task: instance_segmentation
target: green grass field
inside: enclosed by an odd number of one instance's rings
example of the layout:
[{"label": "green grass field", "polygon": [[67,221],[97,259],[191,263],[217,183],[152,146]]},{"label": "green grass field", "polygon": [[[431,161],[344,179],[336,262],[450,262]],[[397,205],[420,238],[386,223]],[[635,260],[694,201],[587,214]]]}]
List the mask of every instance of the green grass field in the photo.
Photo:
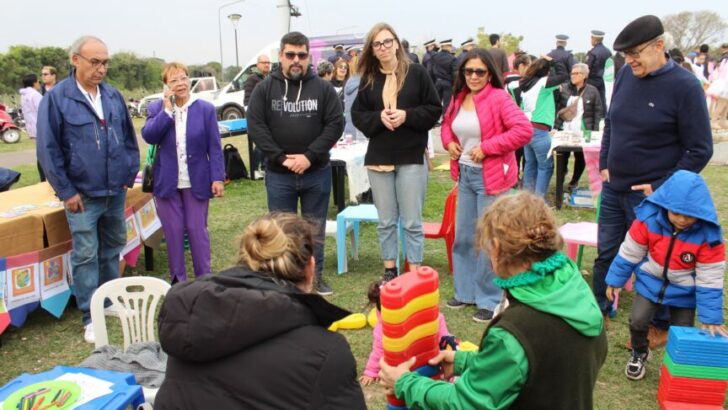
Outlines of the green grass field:
[{"label": "green grass field", "polygon": [[[1,337],[0,358],[0,385],[24,372],[40,372],[59,364],[71,365],[79,363],[91,352],[92,346],[83,341],[80,315],[74,308],[70,308],[59,321],[41,309],[30,315],[24,327],[8,329]],[[663,349],[658,350],[649,365],[646,379],[640,382],[631,382],[624,377],[623,370],[629,353],[623,346],[628,337],[628,313],[632,298],[632,294],[624,293],[619,314],[612,322],[609,332],[609,353],[595,388],[595,401],[597,409],[657,409],[656,395],[659,365],[662,361]],[[264,182],[244,180],[234,182],[226,187],[225,197],[211,201],[209,220],[209,228],[211,233],[213,270],[218,271],[232,265],[237,252],[235,239],[249,222],[267,210]],[[329,300],[354,312],[363,311],[366,301],[366,290],[369,283],[379,278],[382,274],[375,224],[363,224],[359,260],[349,260],[349,273],[340,276],[336,274],[335,242],[333,238],[326,238],[326,258],[324,274],[336,293]],[[445,308],[445,301],[453,295],[452,281],[448,273],[444,242],[440,240],[426,240],[425,263],[440,271],[442,300],[440,304],[451,332],[462,339],[478,343],[485,326],[472,321],[474,308],[452,310]],[[452,185],[448,172],[431,172],[424,211],[424,220],[437,221],[441,218],[445,198]],[[724,167],[709,166],[703,173],[709,184],[723,225],[728,227],[728,178]],[[371,344],[371,328],[355,331],[343,331],[350,344],[361,371],[367,359]],[[556,212],[559,223],[595,220],[595,211],[564,208]],[[140,260],[139,273],[168,279],[168,270],[165,258],[166,252],[163,246],[155,255],[155,271],[146,273]],[[370,409],[382,409],[385,405],[383,391],[378,385],[363,388]],[[38,182],[34,164],[16,168],[24,174],[17,187]],[[590,272],[596,253],[594,249],[586,249],[583,267],[586,281],[591,281]],[[240,149],[243,158],[247,158],[245,137],[224,139],[223,143],[232,142]],[[121,344],[121,338],[117,328],[112,332],[116,338],[112,343]],[[335,219],[335,209],[332,203],[328,219]],[[436,158],[437,163],[445,162],[445,156]],[[582,179],[582,186],[588,185],[585,174]],[[188,256],[188,271],[192,272],[191,261]]]}]

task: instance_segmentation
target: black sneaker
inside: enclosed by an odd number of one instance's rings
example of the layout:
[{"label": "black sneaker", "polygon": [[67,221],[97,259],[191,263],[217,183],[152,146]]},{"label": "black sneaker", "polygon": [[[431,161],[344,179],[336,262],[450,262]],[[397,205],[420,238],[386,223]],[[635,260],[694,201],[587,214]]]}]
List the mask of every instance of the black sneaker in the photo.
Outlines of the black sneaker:
[{"label": "black sneaker", "polygon": [[625,374],[628,379],[633,380],[640,380],[644,378],[646,373],[646,367],[645,363],[649,358],[649,350],[645,353],[638,353],[633,351],[625,369]]},{"label": "black sneaker", "polygon": [[316,282],[315,286],[315,290],[319,295],[324,296],[328,296],[333,294],[333,291],[331,287],[322,279],[318,279]]},{"label": "black sneaker", "polygon": [[474,314],[473,319],[474,321],[480,323],[484,323],[490,321],[493,317],[493,312],[487,309],[480,309]]},{"label": "black sneaker", "polygon": [[388,282],[394,279],[398,276],[398,270],[395,266],[394,268],[385,268],[384,274],[382,278],[383,282]]},{"label": "black sneaker", "polygon": [[468,303],[462,302],[453,297],[454,298],[452,298],[446,302],[446,307],[453,309],[460,309],[468,305]]}]

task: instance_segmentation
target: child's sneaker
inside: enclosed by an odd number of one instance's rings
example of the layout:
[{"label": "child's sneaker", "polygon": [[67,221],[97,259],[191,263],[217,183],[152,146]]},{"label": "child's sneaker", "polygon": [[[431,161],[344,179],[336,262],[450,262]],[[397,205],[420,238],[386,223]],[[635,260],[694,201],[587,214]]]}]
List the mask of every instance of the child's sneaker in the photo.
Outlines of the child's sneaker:
[{"label": "child's sneaker", "polygon": [[646,367],[645,363],[649,360],[650,352],[649,350],[644,353],[640,353],[633,351],[630,360],[629,360],[625,369],[625,374],[628,379],[633,380],[640,380],[644,378],[646,371]]},{"label": "child's sneaker", "polygon": [[398,270],[395,266],[394,268],[385,268],[385,271],[383,276],[382,279],[384,282],[388,282],[394,279],[398,276]]}]

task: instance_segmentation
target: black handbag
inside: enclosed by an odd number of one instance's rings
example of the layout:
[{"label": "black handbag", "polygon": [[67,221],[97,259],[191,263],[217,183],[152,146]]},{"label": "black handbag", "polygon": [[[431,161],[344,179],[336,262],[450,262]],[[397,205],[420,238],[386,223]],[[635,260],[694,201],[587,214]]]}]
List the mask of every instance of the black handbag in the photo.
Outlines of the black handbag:
[{"label": "black handbag", "polygon": [[244,162],[243,161],[237,148],[231,144],[226,144],[223,149],[224,162],[226,178],[227,180],[246,179],[248,178],[248,172]]},{"label": "black handbag", "polygon": [[152,193],[154,184],[154,166],[157,160],[158,154],[157,145],[150,145],[144,167],[142,173],[142,191],[148,193]]}]

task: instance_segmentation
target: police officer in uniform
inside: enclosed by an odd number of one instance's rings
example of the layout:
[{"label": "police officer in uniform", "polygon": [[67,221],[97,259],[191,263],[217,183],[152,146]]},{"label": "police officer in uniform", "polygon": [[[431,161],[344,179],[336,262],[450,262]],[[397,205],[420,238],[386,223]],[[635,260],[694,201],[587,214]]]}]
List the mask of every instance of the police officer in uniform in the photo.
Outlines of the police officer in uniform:
[{"label": "police officer in uniform", "polygon": [[473,39],[472,38],[468,38],[468,39],[461,43],[461,53],[458,55],[456,63],[456,69],[457,69],[465,58],[468,52],[474,48],[475,48],[475,43]]},{"label": "police officer in uniform", "polygon": [[591,30],[591,43],[593,47],[587,54],[586,63],[589,68],[589,76],[586,82],[596,87],[600,94],[602,101],[602,106],[606,108],[605,84],[603,80],[605,64],[608,59],[612,57],[611,51],[603,44],[604,32],[597,30]]},{"label": "police officer in uniform", "polygon": [[430,60],[433,54],[439,50],[435,38],[424,43],[423,45],[426,51],[423,57],[422,62],[423,66],[428,70]]},{"label": "police officer in uniform", "polygon": [[569,35],[560,34],[556,36],[556,43],[557,47],[549,52],[548,55],[550,57],[555,61],[561,61],[570,73],[572,68],[572,67],[576,62],[574,57],[571,51],[565,49]]},{"label": "police officer in uniform", "polygon": [[435,83],[435,87],[443,105],[443,113],[446,112],[450,101],[453,85],[453,74],[456,69],[456,60],[452,52],[452,39],[447,39],[440,42],[440,51],[433,54],[429,62],[428,70]]}]

